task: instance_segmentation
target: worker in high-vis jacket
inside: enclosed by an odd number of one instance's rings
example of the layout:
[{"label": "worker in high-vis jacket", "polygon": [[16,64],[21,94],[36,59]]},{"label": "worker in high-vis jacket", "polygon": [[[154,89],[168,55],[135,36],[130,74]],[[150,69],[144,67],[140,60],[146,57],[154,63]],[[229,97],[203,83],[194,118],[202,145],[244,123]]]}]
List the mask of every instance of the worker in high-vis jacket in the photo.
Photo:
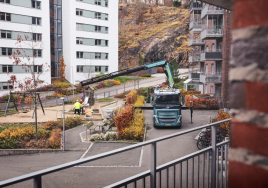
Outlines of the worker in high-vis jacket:
[{"label": "worker in high-vis jacket", "polygon": [[76,113],[78,113],[78,117],[80,117],[80,111],[81,105],[79,101],[78,99],[74,105],[73,110],[74,108],[74,119],[76,117]]},{"label": "worker in high-vis jacket", "polygon": [[83,102],[84,101],[80,100],[80,105],[81,103],[80,108],[80,112],[83,116],[84,112],[84,108],[83,110],[84,105],[83,107]]}]

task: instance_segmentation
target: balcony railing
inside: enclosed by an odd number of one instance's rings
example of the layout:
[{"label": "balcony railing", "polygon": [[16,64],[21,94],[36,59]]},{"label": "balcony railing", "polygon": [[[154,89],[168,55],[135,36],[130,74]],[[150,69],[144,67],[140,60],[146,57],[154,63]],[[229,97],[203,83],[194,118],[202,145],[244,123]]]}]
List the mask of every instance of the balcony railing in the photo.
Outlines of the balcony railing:
[{"label": "balcony railing", "polygon": [[210,39],[215,39],[221,37],[223,37],[223,26],[216,26],[212,28],[206,27],[202,28],[201,37],[202,40],[212,38]]},{"label": "balcony railing", "polygon": [[201,46],[205,44],[205,41],[200,39],[194,39],[190,38],[189,42],[189,46]]},{"label": "balcony railing", "polygon": [[201,14],[201,18],[203,18],[207,15],[219,15],[224,14],[224,9],[211,5],[207,6],[203,6],[205,7],[203,8]]},{"label": "balcony railing", "polygon": [[221,72],[218,72],[214,73],[200,73],[200,82],[205,83],[221,83],[222,81],[222,74]]},{"label": "balcony railing", "polygon": [[222,53],[221,49],[217,49],[219,50],[216,50],[212,52],[207,52],[201,51],[201,57],[200,61],[213,61],[222,60]]},{"label": "balcony railing", "polygon": [[202,4],[201,2],[192,2],[190,5],[190,12],[192,12],[194,10],[202,10],[203,5]]},{"label": "balcony railing", "polygon": [[195,62],[199,62],[200,60],[200,55],[199,54],[197,55],[190,55],[189,57],[189,61],[190,63]]},{"label": "balcony railing", "polygon": [[199,81],[200,79],[200,73],[189,72],[188,74],[188,78],[193,80],[194,81]]},{"label": "balcony railing", "polygon": [[202,26],[202,22],[200,21],[191,21],[189,25],[189,29],[192,30],[193,29],[197,29],[201,31]]},{"label": "balcony railing", "polygon": [[[143,188],[145,188],[146,182],[146,177],[150,177],[150,182],[148,182],[151,188],[156,188],[156,184],[161,184],[166,178],[166,184],[168,188],[170,176],[172,176],[172,183],[175,188],[177,183],[182,187],[183,180],[188,188],[189,181],[188,172],[190,170],[192,187],[199,187],[200,185],[209,187],[223,187],[228,182],[226,177],[228,166],[228,153],[229,141],[226,141],[216,144],[217,137],[217,125],[231,121],[231,119],[225,120],[209,124],[186,130],[166,136],[144,142],[107,152],[97,155],[85,158],[67,163],[46,169],[24,175],[0,182],[0,187],[4,187],[27,181],[28,180],[33,179],[33,186],[36,188],[42,188],[42,176],[53,173],[82,164],[90,162],[137,148],[150,145],[150,170],[144,172],[128,178],[108,186],[106,188],[121,187],[127,187],[131,184],[136,188],[140,180]],[[201,150],[169,162],[160,166],[156,166],[157,162],[157,144],[163,141],[200,130],[205,128],[211,128],[211,146]],[[177,174],[176,168],[179,171],[179,175],[175,175]],[[191,163],[191,168],[189,168],[189,163]],[[164,177],[163,172],[167,172]],[[172,170],[172,174],[168,172]]]}]

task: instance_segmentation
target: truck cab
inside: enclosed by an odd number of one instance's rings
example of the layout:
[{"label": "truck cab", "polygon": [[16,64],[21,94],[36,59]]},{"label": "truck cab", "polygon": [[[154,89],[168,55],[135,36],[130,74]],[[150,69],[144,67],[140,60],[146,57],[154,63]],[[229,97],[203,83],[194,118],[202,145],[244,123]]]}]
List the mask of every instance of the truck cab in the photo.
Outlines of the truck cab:
[{"label": "truck cab", "polygon": [[151,103],[153,107],[153,118],[154,126],[157,127],[181,127],[181,122],[182,118],[181,111],[181,101],[180,90],[172,88],[168,89],[163,89],[159,87],[156,87],[153,94],[151,98]]}]

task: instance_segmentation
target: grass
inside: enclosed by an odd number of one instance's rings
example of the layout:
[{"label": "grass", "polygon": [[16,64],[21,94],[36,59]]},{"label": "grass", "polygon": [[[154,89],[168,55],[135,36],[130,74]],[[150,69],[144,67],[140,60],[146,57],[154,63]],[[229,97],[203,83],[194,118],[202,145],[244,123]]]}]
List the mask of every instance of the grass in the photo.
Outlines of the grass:
[{"label": "grass", "polygon": [[96,101],[100,102],[112,102],[116,100],[113,99],[103,98]]},{"label": "grass", "polygon": [[113,80],[120,81],[120,83],[126,83],[126,82],[134,80],[133,78],[123,77],[115,77],[117,78],[113,78],[115,79]]},{"label": "grass", "polygon": [[[9,110],[7,111],[7,115],[8,115],[12,114],[16,112],[16,110]],[[6,112],[2,111],[0,112],[0,116],[2,116],[6,114],[4,113]]]},{"label": "grass", "polygon": [[1,132],[12,127],[16,128],[17,127],[21,127],[34,126],[34,124],[3,124],[5,125],[0,125],[0,132]]}]

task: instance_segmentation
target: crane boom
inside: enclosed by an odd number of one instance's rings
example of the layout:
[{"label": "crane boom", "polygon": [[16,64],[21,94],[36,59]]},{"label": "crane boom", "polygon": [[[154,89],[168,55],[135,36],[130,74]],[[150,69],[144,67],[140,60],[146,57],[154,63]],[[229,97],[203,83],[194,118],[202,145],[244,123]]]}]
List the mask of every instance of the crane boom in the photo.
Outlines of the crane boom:
[{"label": "crane boom", "polygon": [[168,78],[170,87],[173,87],[174,83],[173,77],[170,68],[169,63],[165,60],[158,62],[144,65],[138,66],[139,67],[125,69],[114,72],[100,76],[85,80],[80,82],[81,86],[85,86],[99,82],[117,77],[136,72],[143,70],[145,70],[156,67],[161,67],[165,70],[164,71]]}]

